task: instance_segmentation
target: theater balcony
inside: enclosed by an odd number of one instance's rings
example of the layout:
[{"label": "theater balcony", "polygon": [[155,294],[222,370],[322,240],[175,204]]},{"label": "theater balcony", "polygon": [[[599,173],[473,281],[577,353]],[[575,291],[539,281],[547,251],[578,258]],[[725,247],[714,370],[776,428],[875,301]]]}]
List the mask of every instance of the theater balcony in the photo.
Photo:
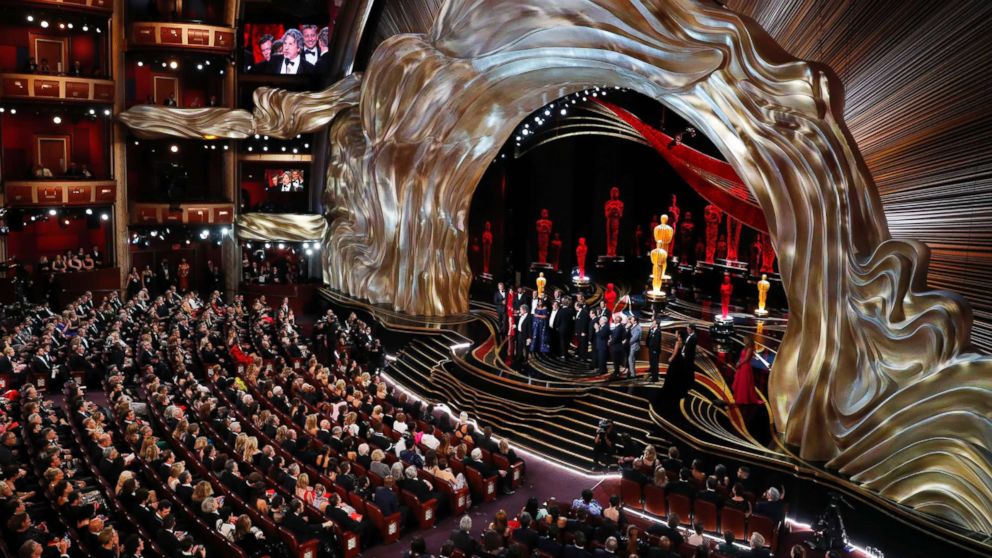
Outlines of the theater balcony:
[{"label": "theater balcony", "polygon": [[65,105],[19,104],[9,105],[5,103],[0,108],[0,136],[2,140],[2,171],[8,190],[8,200],[17,204],[40,203],[70,204],[103,202],[113,198],[112,151],[112,123],[110,107],[80,104]]},{"label": "theater balcony", "polygon": [[7,0],[6,3],[18,5],[27,8],[33,7],[46,8],[52,8],[110,15],[112,13],[114,4],[113,0]]},{"label": "theater balcony", "polygon": [[169,49],[174,52],[182,50],[230,53],[236,48],[236,28],[196,23],[166,22],[136,22],[131,24],[128,36],[128,43],[130,48],[158,48]]},{"label": "theater balcony", "polygon": [[4,201],[7,206],[16,207],[80,206],[95,204],[110,204],[114,202],[117,188],[116,181],[112,180],[88,180],[84,179],[74,180],[69,179],[63,180],[28,180],[6,181],[5,186],[5,192]]},{"label": "theater balcony", "polygon": [[[219,140],[211,141],[189,140],[141,140],[132,138],[128,140],[126,148],[127,172],[127,199],[133,203],[161,205],[165,207],[192,204],[226,204],[233,207],[234,198],[233,177],[235,157],[229,142]],[[224,218],[230,223],[230,214]]]},{"label": "theater balcony", "polygon": [[165,225],[184,224],[188,225],[205,224],[232,224],[234,216],[234,203],[188,203],[176,204],[154,203],[133,203],[130,207],[130,220],[133,225],[149,225],[160,224]]},{"label": "theater balcony", "polygon": [[124,75],[125,105],[129,107],[142,103],[170,106],[177,108],[231,107],[233,96],[229,92],[234,88],[228,81],[233,79],[231,61],[223,55],[192,52],[139,51],[127,53]]},{"label": "theater balcony", "polygon": [[34,101],[49,102],[54,101],[89,102],[111,105],[114,101],[114,82],[106,79],[67,76],[14,73],[1,73],[0,78],[0,101]]}]

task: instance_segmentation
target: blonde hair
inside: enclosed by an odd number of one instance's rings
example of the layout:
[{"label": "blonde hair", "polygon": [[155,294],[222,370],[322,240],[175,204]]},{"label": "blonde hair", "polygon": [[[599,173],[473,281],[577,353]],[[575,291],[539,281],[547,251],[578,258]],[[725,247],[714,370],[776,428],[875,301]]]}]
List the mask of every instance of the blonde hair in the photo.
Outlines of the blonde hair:
[{"label": "blonde hair", "polygon": [[252,458],[258,449],[258,439],[253,436],[247,438],[242,451],[242,455],[243,459],[247,462],[251,462]]}]

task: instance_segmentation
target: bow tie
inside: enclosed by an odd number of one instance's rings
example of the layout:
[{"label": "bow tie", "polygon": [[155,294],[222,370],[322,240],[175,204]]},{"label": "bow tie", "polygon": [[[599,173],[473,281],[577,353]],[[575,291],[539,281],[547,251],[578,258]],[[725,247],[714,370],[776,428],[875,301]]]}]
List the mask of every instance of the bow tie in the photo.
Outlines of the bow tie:
[{"label": "bow tie", "polygon": [[304,51],[305,55],[316,55],[317,53],[316,49],[310,49]]}]

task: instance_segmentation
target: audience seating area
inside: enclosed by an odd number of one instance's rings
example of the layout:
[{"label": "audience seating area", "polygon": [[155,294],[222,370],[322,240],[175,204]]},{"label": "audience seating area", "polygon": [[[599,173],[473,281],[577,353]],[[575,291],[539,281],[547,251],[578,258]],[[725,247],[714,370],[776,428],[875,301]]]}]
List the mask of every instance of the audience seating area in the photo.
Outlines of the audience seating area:
[{"label": "audience seating area", "polygon": [[455,517],[460,525],[436,553],[449,556],[770,556],[786,511],[782,487],[773,485],[758,498],[747,467],[739,467],[732,479],[723,465],[706,471],[701,460],[684,461],[674,446],[664,459],[650,446],[638,458],[621,460],[622,479],[587,489],[579,498],[539,503],[533,498],[515,516],[500,512],[479,538],[473,537],[469,509],[521,488],[527,464],[488,428],[478,430],[466,414],[454,418],[385,384],[377,373],[386,360],[370,326],[352,314],[343,320],[330,310],[304,336],[287,304],[271,309],[263,296],[249,304],[238,295],[227,305],[216,291],[205,300],[170,289],[153,300],[144,289],[125,302],[114,293],[97,304],[88,293],[57,314],[46,307],[34,307],[18,321],[5,322],[0,379],[9,391],[1,401],[0,495],[6,554],[31,557],[37,547],[54,556],[112,558],[193,556],[276,557],[356,556],[365,549],[394,543],[410,533],[413,542],[396,550],[410,556],[430,556],[422,537],[444,517]]}]

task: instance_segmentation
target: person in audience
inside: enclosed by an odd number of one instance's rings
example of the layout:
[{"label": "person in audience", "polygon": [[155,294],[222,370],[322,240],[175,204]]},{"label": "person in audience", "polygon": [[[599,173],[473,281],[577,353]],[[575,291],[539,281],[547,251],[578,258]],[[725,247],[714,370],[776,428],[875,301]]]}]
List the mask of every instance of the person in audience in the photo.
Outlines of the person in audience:
[{"label": "person in audience", "polygon": [[590,515],[595,516],[600,516],[602,513],[602,508],[598,502],[593,497],[593,491],[590,489],[584,489],[581,494],[581,497],[573,500],[571,507],[575,511],[583,509]]},{"label": "person in audience", "polygon": [[469,457],[464,460],[464,466],[473,468],[478,471],[483,478],[496,477],[503,494],[510,495],[516,493],[512,489],[510,483],[509,471],[498,469],[491,467],[482,461],[482,450],[479,448],[474,448],[471,452]]},{"label": "person in audience", "polygon": [[658,542],[657,551],[650,554],[654,558],[677,558],[681,555],[674,549],[678,549],[681,543],[677,544],[667,536],[661,536]]},{"label": "person in audience", "polygon": [[748,553],[741,555],[747,558],[771,558],[771,552],[765,547],[766,542],[763,536],[757,532],[753,532],[749,540],[750,549]]},{"label": "person in audience", "polygon": [[697,521],[693,526],[693,532],[688,536],[687,543],[692,546],[699,546],[705,543],[703,524]]},{"label": "person in audience", "polygon": [[581,530],[575,533],[572,543],[565,546],[562,552],[562,558],[589,558],[592,556],[586,548],[587,541],[585,535]]},{"label": "person in audience", "polygon": [[593,553],[593,558],[619,558],[617,553],[619,549],[619,542],[617,537],[611,536],[606,541],[603,547],[595,549]]},{"label": "person in audience", "polygon": [[529,549],[536,549],[540,534],[532,527],[534,519],[530,512],[525,511],[520,514],[519,519],[520,527],[512,531],[511,536],[513,540]]},{"label": "person in audience", "polygon": [[604,518],[608,519],[621,528],[625,528],[628,522],[622,506],[622,502],[619,495],[613,494],[610,498],[609,504],[607,508],[603,509],[602,514]]},{"label": "person in audience", "polygon": [[472,525],[472,520],[470,516],[466,514],[461,517],[458,524],[458,528],[452,531],[450,535],[450,539],[454,543],[455,547],[462,551],[467,556],[474,556],[479,549],[478,543],[473,537],[471,533]]},{"label": "person in audience", "polygon": [[789,558],[806,558],[807,554],[806,547],[800,544],[797,544],[792,546],[789,552]]},{"label": "person in audience", "polygon": [[681,518],[678,513],[669,513],[667,524],[659,522],[648,527],[647,532],[652,535],[666,538],[670,540],[673,548],[679,548],[685,540],[679,529]]},{"label": "person in audience", "polygon": [[767,517],[777,524],[784,520],[785,514],[784,502],[780,498],[779,490],[775,487],[771,487],[763,494],[764,500],[757,502],[754,507],[753,513]]},{"label": "person in audience", "polygon": [[403,558],[431,558],[431,555],[427,551],[426,543],[422,537],[416,535],[411,541],[408,549],[403,553]]},{"label": "person in audience", "polygon": [[716,551],[728,557],[734,557],[739,554],[737,546],[735,544],[735,537],[733,531],[728,530],[723,532],[723,542],[719,543],[716,548]]}]

